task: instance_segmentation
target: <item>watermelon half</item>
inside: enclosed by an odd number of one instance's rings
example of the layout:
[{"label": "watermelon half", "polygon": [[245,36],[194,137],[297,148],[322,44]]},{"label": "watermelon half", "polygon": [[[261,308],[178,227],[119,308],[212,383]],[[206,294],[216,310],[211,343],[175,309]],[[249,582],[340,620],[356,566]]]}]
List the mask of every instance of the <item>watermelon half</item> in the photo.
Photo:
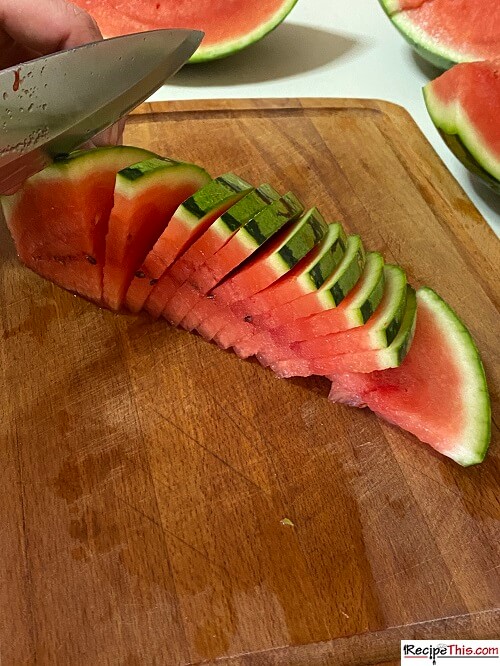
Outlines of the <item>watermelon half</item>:
[{"label": "watermelon half", "polygon": [[457,63],[491,59],[500,55],[500,3],[496,0],[379,0],[393,24],[421,56],[439,68],[446,69]]},{"label": "watermelon half", "polygon": [[358,407],[368,407],[383,418],[416,435],[421,441],[429,444],[438,451],[465,466],[479,463],[484,459],[490,439],[491,407],[484,371],[478,351],[469,332],[451,308],[431,289],[423,288],[417,291],[418,314],[415,333],[410,350],[401,366],[368,374],[350,373],[331,376],[332,386],[329,399]]},{"label": "watermelon half", "polygon": [[[495,190],[500,192],[500,57],[493,61],[465,63],[457,65],[424,87],[424,98],[430,116],[447,145],[469,170],[480,177]],[[500,34],[500,15],[496,28]]]},{"label": "watermelon half", "polygon": [[206,34],[201,45],[191,58],[189,62],[200,62],[223,58],[241,50],[264,37],[282,22],[296,4],[297,0],[259,0],[253,3],[246,0],[200,0],[194,2],[183,0],[136,0],[132,1],[116,0],[75,0],[75,4],[89,12],[97,22],[104,36],[111,37],[134,32],[166,28],[184,28],[201,30]]}]

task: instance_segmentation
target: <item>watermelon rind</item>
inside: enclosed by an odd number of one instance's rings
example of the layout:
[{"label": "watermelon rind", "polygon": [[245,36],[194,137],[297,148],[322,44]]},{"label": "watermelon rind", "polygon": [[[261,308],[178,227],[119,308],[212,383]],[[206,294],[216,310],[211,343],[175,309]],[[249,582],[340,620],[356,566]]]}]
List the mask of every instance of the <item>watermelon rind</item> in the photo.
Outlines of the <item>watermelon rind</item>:
[{"label": "watermelon rind", "polygon": [[469,62],[478,60],[478,55],[471,52],[464,52],[456,50],[437,40],[432,38],[427,32],[413,22],[410,17],[410,11],[399,10],[399,3],[392,0],[379,0],[382,7],[394,26],[418,54],[428,62],[440,69],[445,70],[460,62]]},{"label": "watermelon rind", "polygon": [[465,167],[485,181],[495,191],[500,192],[500,160],[493,155],[469,119],[465,110],[458,100],[444,105],[433,91],[432,82],[423,87],[424,100],[430,116],[441,136],[450,149]]},{"label": "watermelon rind", "polygon": [[447,455],[463,466],[469,466],[482,462],[488,449],[491,433],[491,406],[485,373],[479,352],[469,331],[452,308],[432,288],[424,287],[418,290],[418,300],[422,300],[434,313],[436,323],[449,347],[453,352],[457,366],[461,371],[462,385],[457,387],[450,386],[450,391],[460,390],[462,395],[464,425],[459,440],[454,442]]},{"label": "watermelon rind", "polygon": [[272,31],[279,26],[292,10],[298,0],[285,0],[273,16],[250,32],[236,39],[230,40],[216,44],[212,44],[208,46],[204,46],[202,41],[201,45],[189,60],[189,63],[199,63],[224,58],[240,51],[254,43],[259,41]]}]

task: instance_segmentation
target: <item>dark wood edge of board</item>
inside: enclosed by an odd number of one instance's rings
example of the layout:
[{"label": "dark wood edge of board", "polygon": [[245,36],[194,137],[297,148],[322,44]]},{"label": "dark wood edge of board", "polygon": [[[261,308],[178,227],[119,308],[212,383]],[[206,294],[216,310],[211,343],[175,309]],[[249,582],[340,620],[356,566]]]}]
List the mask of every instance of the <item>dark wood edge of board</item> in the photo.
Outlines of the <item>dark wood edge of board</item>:
[{"label": "dark wood edge of board", "polygon": [[389,661],[398,660],[400,655],[400,640],[478,640],[497,639],[500,622],[500,608],[462,615],[388,628],[384,630],[337,638],[330,641],[293,646],[287,646],[222,658],[210,661],[194,662],[183,666],[324,666],[328,664],[335,666],[368,666],[383,665]]}]

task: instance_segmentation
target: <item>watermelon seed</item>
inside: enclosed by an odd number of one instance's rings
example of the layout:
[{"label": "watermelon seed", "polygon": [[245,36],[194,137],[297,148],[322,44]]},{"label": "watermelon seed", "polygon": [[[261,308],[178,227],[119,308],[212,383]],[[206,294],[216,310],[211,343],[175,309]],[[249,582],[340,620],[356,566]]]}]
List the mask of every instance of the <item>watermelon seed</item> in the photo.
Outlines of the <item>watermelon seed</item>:
[{"label": "watermelon seed", "polygon": [[158,281],[158,279],[154,278],[149,281],[150,286],[154,286]]},{"label": "watermelon seed", "polygon": [[89,255],[86,255],[86,258],[89,263],[93,265],[95,265],[97,264],[97,260],[93,257]]},{"label": "watermelon seed", "polygon": [[253,319],[252,315],[249,314],[244,317],[244,321],[248,323],[252,323]]},{"label": "watermelon seed", "polygon": [[135,273],[135,277],[136,277],[140,279],[145,277],[145,273],[144,272],[140,270]]}]

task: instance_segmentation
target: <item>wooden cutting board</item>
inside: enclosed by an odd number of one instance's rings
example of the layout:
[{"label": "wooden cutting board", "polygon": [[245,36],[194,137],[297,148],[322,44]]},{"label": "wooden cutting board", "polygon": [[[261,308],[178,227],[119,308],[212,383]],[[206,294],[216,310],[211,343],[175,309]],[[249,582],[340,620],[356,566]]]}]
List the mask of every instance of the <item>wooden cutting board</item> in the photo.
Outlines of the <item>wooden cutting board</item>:
[{"label": "wooden cutting board", "polygon": [[[244,362],[191,335],[142,316],[113,315],[50,285],[19,265],[2,226],[0,275],[1,343],[0,639],[2,664],[115,665],[223,663],[234,666],[380,664],[398,659],[400,638],[492,638],[500,635],[499,435],[494,422],[491,452],[483,465],[465,470],[368,412],[328,403],[326,380],[279,380],[253,361]],[[126,141],[173,157],[200,163],[214,175],[232,170],[256,184],[267,181],[283,191],[291,189],[309,206],[316,204],[328,220],[341,219],[348,231],[361,233],[367,247],[404,266],[413,285],[431,284],[457,309],[473,333],[485,361],[494,407],[498,408],[500,384],[498,294],[500,258],[498,241],[404,110],[385,102],[328,99],[190,102],[144,106],[127,122]]]}]

